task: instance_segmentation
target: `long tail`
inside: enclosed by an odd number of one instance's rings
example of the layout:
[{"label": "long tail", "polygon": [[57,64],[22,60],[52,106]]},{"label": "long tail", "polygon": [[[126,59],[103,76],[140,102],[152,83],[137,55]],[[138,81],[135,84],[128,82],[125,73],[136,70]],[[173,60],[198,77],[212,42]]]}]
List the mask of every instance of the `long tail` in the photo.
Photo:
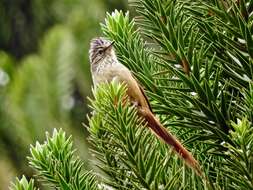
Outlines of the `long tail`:
[{"label": "long tail", "polygon": [[145,119],[147,123],[148,126],[154,131],[156,135],[166,142],[168,145],[172,146],[175,152],[177,152],[178,155],[183,158],[183,159],[199,176],[203,176],[203,172],[201,171],[200,166],[199,164],[188,150],[177,140],[175,136],[173,136],[170,132],[165,129],[163,125],[159,122],[151,111],[147,109],[141,109],[141,114]]}]

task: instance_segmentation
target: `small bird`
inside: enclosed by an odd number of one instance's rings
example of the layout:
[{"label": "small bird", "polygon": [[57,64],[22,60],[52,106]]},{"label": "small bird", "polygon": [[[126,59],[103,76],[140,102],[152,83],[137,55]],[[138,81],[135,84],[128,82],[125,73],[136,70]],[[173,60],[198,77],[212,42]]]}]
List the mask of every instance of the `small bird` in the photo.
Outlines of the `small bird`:
[{"label": "small bird", "polygon": [[127,88],[127,95],[131,103],[136,106],[139,116],[143,117],[148,127],[152,129],[155,134],[173,148],[173,149],[198,175],[202,176],[202,172],[198,163],[194,158],[190,152],[178,141],[176,137],[171,134],[159,121],[155,116],[152,110],[147,97],[143,89],[128,68],[118,61],[115,51],[113,47],[114,42],[112,42],[102,37],[98,37],[91,40],[89,53],[89,57],[91,65],[91,72],[94,86],[97,86],[102,83],[108,83],[114,80],[120,83],[124,83]]}]

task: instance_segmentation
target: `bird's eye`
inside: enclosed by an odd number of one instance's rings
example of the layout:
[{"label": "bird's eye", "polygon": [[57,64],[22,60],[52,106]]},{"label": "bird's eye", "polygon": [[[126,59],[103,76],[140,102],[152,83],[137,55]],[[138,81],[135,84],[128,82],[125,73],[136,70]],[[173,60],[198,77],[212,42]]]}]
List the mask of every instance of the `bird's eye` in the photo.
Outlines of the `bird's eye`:
[{"label": "bird's eye", "polygon": [[101,55],[103,52],[103,50],[98,50],[98,54]]}]

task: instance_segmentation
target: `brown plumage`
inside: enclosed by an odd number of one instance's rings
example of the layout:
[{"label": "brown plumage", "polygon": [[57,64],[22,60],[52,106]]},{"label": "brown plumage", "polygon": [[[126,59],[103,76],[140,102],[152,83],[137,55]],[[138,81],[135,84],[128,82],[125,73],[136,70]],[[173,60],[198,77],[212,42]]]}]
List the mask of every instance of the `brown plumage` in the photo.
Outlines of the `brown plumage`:
[{"label": "brown plumage", "polygon": [[102,83],[110,82],[113,80],[126,84],[127,88],[127,94],[133,104],[136,105],[139,114],[144,118],[147,123],[147,126],[152,129],[155,134],[166,143],[171,146],[176,153],[199,175],[202,176],[202,173],[199,165],[190,152],[178,141],[176,137],[171,134],[159,121],[155,116],[152,111],[151,107],[143,89],[140,86],[137,80],[133,76],[129,69],[122,64],[118,61],[116,55],[112,46],[113,43],[103,38],[96,38],[91,41],[90,49],[89,54],[90,52],[91,71],[94,85],[96,86]]}]

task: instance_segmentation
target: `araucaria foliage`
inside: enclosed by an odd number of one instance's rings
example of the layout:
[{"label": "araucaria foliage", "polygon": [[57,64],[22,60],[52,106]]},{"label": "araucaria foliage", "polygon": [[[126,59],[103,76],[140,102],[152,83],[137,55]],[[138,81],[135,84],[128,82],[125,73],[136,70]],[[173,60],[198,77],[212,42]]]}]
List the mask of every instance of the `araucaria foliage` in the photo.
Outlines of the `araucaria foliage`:
[{"label": "araucaria foliage", "polygon": [[61,189],[89,189],[87,185],[91,186],[95,189],[147,189],[151,190],[186,189],[235,189],[248,190],[253,188],[253,86],[252,82],[253,74],[253,0],[247,0],[190,0],[179,1],[173,0],[134,0],[129,3],[137,13],[136,17],[132,20],[126,12],[116,11],[107,15],[102,27],[105,37],[115,41],[115,47],[119,60],[129,68],[144,87],[154,112],[163,124],[184,143],[200,163],[205,174],[205,178],[199,177],[190,169],[162,142],[143,124],[134,107],[125,99],[125,86],[113,83],[102,85],[93,92],[94,98],[90,99],[90,106],[92,110],[89,120],[90,141],[92,145],[91,151],[94,158],[94,163],[99,169],[95,172],[81,175],[79,169],[79,160],[73,159],[70,143],[63,135],[61,131],[57,133],[43,145],[37,145],[31,148],[32,156],[29,160],[33,167],[37,169],[44,180],[51,183],[55,187]]}]

